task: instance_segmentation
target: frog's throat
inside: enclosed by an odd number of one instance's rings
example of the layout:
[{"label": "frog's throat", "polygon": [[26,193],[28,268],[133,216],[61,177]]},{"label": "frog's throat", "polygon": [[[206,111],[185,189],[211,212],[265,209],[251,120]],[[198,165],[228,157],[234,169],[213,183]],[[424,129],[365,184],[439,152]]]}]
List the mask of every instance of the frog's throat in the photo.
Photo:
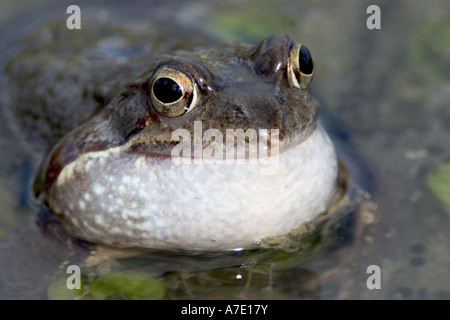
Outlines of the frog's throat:
[{"label": "frog's throat", "polygon": [[252,247],[262,239],[286,233],[303,223],[310,221],[325,211],[335,197],[338,171],[338,163],[333,144],[322,127],[318,125],[308,139],[288,150],[279,154],[277,174],[261,174],[261,164],[249,164],[231,165],[214,163],[202,165],[177,163],[166,157],[152,157],[110,150],[86,153],[64,167],[49,193],[49,203],[54,212],[61,215],[71,230],[84,240],[120,247],[135,247],[160,249],[223,250]]}]

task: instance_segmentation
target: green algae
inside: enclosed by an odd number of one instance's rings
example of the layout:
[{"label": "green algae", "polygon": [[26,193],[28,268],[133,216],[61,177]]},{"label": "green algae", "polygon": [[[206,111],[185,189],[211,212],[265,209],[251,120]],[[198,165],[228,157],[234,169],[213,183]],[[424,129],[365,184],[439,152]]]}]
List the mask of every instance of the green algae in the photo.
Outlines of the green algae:
[{"label": "green algae", "polygon": [[448,214],[450,215],[450,163],[438,167],[432,170],[427,176],[426,181],[428,186],[436,197],[440,202]]}]

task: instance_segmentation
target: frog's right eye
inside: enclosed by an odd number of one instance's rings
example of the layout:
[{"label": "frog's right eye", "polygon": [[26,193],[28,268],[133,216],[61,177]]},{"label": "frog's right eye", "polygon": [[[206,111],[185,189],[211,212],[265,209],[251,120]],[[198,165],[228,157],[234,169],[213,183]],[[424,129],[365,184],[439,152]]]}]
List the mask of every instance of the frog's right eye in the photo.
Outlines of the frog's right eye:
[{"label": "frog's right eye", "polygon": [[303,89],[303,90],[307,89],[313,77],[315,68],[313,60],[311,55],[308,49],[304,45],[300,44],[294,44],[290,52],[288,64],[289,80],[292,86]]},{"label": "frog's right eye", "polygon": [[166,66],[162,66],[156,69],[151,78],[150,101],[157,111],[161,114],[168,117],[178,117],[190,112],[198,103],[198,87],[196,81],[187,73],[176,68]]}]

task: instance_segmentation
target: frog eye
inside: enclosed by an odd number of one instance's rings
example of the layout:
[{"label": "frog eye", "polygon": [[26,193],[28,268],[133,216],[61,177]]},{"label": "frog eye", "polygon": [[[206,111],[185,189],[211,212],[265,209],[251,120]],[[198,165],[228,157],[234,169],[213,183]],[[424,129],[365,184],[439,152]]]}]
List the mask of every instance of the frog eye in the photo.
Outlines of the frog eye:
[{"label": "frog eye", "polygon": [[167,117],[178,117],[191,111],[198,103],[198,88],[195,80],[188,74],[178,69],[172,67],[162,66],[156,70],[153,74],[151,82],[151,88],[150,99],[152,104],[158,112]]},{"label": "frog eye", "polygon": [[312,57],[309,51],[304,45],[300,44],[295,44],[292,48],[290,52],[288,66],[288,75],[290,83],[292,86],[303,89],[303,90],[307,89],[313,77],[315,68],[313,62]]}]

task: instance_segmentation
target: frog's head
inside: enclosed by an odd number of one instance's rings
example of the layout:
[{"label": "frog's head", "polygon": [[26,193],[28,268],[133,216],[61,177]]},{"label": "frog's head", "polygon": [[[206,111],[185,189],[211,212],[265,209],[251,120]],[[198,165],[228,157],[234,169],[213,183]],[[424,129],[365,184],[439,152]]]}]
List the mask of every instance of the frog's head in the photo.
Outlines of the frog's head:
[{"label": "frog's head", "polygon": [[314,73],[314,67],[310,53],[306,47],[296,43],[283,35],[276,35],[264,40],[256,47],[241,44],[225,45],[215,49],[199,50],[192,52],[178,52],[176,56],[160,62],[146,80],[148,84],[147,97],[150,110],[158,120],[164,126],[190,128],[193,121],[202,121],[204,128],[230,129],[275,128],[280,130],[281,138],[291,138],[309,134],[314,126],[318,105],[311,99],[307,90]]},{"label": "frog's head", "polygon": [[[153,65],[136,80],[125,87],[105,109],[88,123],[69,135],[51,152],[43,172],[48,203],[54,212],[60,215],[77,234],[88,240],[121,246],[134,246],[160,248],[212,248],[227,249],[237,246],[247,246],[267,236],[282,234],[326,210],[334,194],[337,167],[334,149],[324,131],[316,124],[318,105],[307,89],[314,73],[314,64],[307,48],[284,35],[275,35],[265,39],[256,46],[241,44],[227,44],[212,48],[176,52]],[[173,163],[173,150],[182,143],[174,137],[174,132],[184,132],[183,140],[197,134],[195,124],[201,124],[200,143],[204,149],[210,144],[214,146],[213,156],[226,155],[225,138],[229,130],[260,133],[266,130],[277,130],[277,144],[271,135],[268,145],[280,147],[271,153],[279,158],[279,169],[274,176],[261,175],[256,165],[221,164],[183,165]],[[214,138],[205,139],[207,129],[216,129]],[[183,158],[190,149],[195,150],[194,142],[183,150]],[[248,146],[253,140],[248,136],[242,143]],[[216,146],[223,147],[223,154]]]}]

